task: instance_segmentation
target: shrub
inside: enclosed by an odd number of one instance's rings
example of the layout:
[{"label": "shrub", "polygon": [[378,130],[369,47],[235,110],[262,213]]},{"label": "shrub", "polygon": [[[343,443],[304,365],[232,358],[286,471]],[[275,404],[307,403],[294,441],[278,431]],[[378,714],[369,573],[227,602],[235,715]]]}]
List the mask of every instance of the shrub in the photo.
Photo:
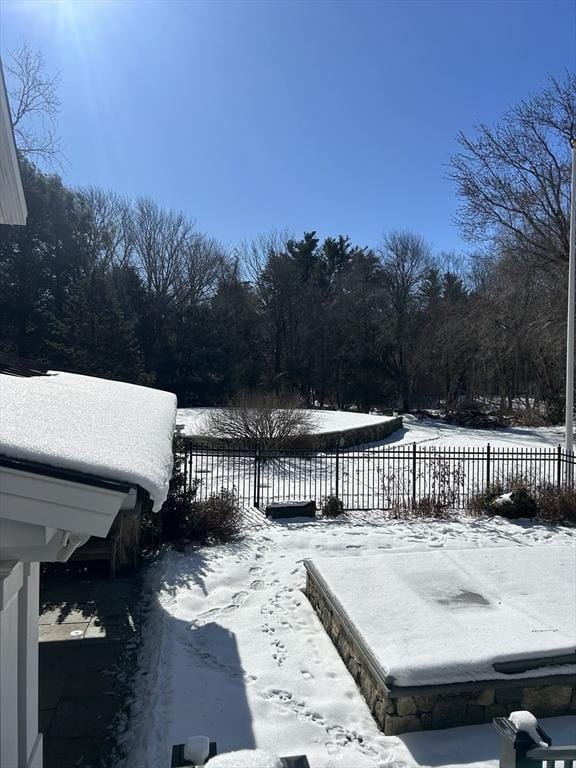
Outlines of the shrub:
[{"label": "shrub", "polygon": [[473,402],[466,402],[457,405],[452,408],[448,408],[444,419],[447,423],[471,428],[486,429],[492,429],[506,426],[506,422],[502,415],[494,412],[486,413],[480,405]]},{"label": "shrub", "polygon": [[550,424],[550,420],[546,418],[539,412],[535,410],[527,410],[514,413],[514,426],[533,427],[542,427]]},{"label": "shrub", "polygon": [[537,495],[538,518],[544,521],[555,523],[561,523],[571,525],[576,525],[576,490],[572,489],[561,489],[551,484],[540,485]]},{"label": "shrub", "polygon": [[240,533],[242,516],[241,509],[235,496],[232,492],[223,490],[218,494],[214,494],[202,501],[196,501],[191,504],[187,513],[181,523],[182,538],[202,544],[215,544],[228,542],[234,538]]},{"label": "shrub", "polygon": [[413,515],[417,517],[426,518],[440,518],[447,517],[449,514],[447,506],[441,499],[431,496],[425,496],[418,499],[413,510]]},{"label": "shrub", "polygon": [[558,424],[562,423],[564,419],[565,409],[564,399],[563,395],[549,395],[544,398],[545,413],[548,420],[553,424]]},{"label": "shrub", "polygon": [[476,515],[479,516],[486,514],[494,514],[492,507],[493,501],[504,494],[504,488],[499,484],[492,484],[482,491],[479,492],[472,497],[469,502],[468,507],[471,512]]},{"label": "shrub", "polygon": [[223,408],[212,412],[205,420],[203,427],[210,436],[220,439],[234,440],[241,444],[263,448],[276,448],[289,445],[299,438],[305,437],[311,433],[315,423],[313,414],[302,407],[298,398],[259,393],[245,394],[239,396]]},{"label": "shrub", "polygon": [[492,509],[494,513],[510,519],[525,518],[534,518],[537,514],[538,508],[535,500],[526,486],[518,485],[507,494],[503,494],[492,502]]},{"label": "shrub", "polygon": [[476,514],[498,515],[507,519],[534,518],[538,513],[538,506],[536,500],[529,490],[525,480],[516,478],[508,481],[506,485],[499,483],[491,486],[474,497],[468,507]]},{"label": "shrub", "polygon": [[344,513],[344,504],[339,498],[334,495],[328,495],[323,501],[321,511],[323,517],[330,517],[332,518],[337,517]]},{"label": "shrub", "polygon": [[159,538],[163,541],[174,541],[183,537],[183,523],[195,499],[199,483],[196,479],[190,484],[187,483],[184,471],[182,467],[182,438],[174,438],[174,466],[167,499],[158,515],[152,513],[151,518],[159,528]]},{"label": "shrub", "polygon": [[195,500],[200,482],[196,479],[188,483],[182,467],[182,439],[174,438],[174,468],[167,499],[159,515],[149,515],[159,530],[158,537],[159,543],[189,540],[202,544],[227,542],[240,532],[241,522],[241,510],[235,495],[231,492],[224,490],[202,501]]}]

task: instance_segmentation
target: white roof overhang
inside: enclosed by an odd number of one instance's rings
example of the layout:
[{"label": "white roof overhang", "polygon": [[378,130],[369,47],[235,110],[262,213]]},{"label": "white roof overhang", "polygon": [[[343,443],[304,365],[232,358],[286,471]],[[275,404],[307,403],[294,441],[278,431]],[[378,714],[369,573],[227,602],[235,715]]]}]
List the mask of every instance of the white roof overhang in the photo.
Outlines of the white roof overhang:
[{"label": "white roof overhang", "polygon": [[47,474],[40,474],[41,469],[18,466],[17,462],[3,461],[0,467],[0,560],[45,561],[66,561],[75,549],[86,541],[89,536],[105,537],[130,488],[127,484],[47,468]]}]

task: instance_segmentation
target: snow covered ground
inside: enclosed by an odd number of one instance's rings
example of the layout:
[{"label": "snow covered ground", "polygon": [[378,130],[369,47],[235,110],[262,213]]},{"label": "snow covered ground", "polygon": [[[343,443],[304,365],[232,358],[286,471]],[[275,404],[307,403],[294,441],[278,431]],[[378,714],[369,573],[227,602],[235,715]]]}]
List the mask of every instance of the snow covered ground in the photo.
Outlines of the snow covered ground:
[{"label": "snow covered ground", "polygon": [[421,420],[411,415],[403,415],[403,428],[384,440],[383,444],[412,443],[429,443],[438,447],[442,446],[451,447],[482,447],[489,443],[492,447],[511,448],[545,448],[556,447],[564,442],[564,427],[560,426],[548,427],[510,427],[499,429],[473,429],[447,424],[441,421],[425,419]]},{"label": "snow covered ground", "polygon": [[[359,427],[372,426],[389,421],[391,417],[371,414],[326,410],[313,410],[312,414],[315,422],[312,431],[317,434],[355,429]],[[183,435],[200,435],[205,434],[207,417],[218,408],[180,408],[177,412],[177,423],[184,425]]]},{"label": "snow covered ground", "polygon": [[[147,587],[152,598],[136,680],[134,708],[122,740],[129,757],[122,765],[128,768],[154,768],[168,764],[169,746],[195,734],[205,734],[217,740],[220,751],[253,747],[267,748],[281,755],[307,753],[312,768],[412,768],[419,766],[494,768],[498,765],[498,740],[490,725],[386,737],[377,729],[366,704],[302,591],[305,581],[304,558],[349,556],[364,564],[386,552],[445,550],[510,546],[544,548],[551,544],[576,545],[576,531],[560,527],[513,524],[503,520],[391,521],[372,526],[362,515],[350,515],[334,521],[254,522],[240,541],[224,546],[167,552],[149,569]],[[575,742],[576,718],[556,718],[542,721],[557,745]]]},{"label": "snow covered ground", "polygon": [[[484,446],[488,443],[495,447],[555,447],[564,441],[564,428],[560,426],[556,427],[512,427],[492,430],[461,427],[434,420],[426,419],[421,420],[409,414],[403,416],[403,427],[377,445],[393,445],[405,443],[431,443],[437,446],[464,446],[475,447]],[[326,410],[313,412],[317,422],[316,432],[327,432],[350,429],[380,423],[390,417],[358,413]],[[185,425],[184,434],[195,435],[202,434],[202,422],[213,409],[207,408],[182,408],[177,410],[177,423]]]}]

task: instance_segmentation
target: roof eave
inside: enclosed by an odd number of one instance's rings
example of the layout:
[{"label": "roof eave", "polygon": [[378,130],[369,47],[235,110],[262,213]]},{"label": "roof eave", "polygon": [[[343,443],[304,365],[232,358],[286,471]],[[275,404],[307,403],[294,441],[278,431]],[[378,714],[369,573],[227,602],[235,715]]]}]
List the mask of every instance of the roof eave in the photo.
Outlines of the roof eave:
[{"label": "roof eave", "polygon": [[136,486],[126,482],[113,479],[94,474],[64,468],[38,462],[27,460],[16,459],[5,455],[0,455],[0,467],[5,467],[32,474],[55,478],[90,486],[126,493]]}]

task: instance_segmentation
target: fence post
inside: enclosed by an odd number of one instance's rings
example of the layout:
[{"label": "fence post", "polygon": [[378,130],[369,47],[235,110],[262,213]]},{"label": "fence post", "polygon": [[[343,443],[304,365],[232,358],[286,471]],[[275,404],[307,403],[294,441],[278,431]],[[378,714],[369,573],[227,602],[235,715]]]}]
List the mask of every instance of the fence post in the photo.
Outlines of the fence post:
[{"label": "fence post", "polygon": [[[549,762],[546,757],[530,758],[530,752],[536,745],[531,736],[523,731],[518,731],[511,721],[505,717],[495,717],[492,724],[500,737],[500,747],[499,764],[500,768],[538,768],[544,764],[549,765],[555,765],[554,757],[551,751]],[[541,727],[537,725],[537,731],[540,739],[550,745],[552,741],[548,735]]]},{"label": "fence post", "polygon": [[183,446],[185,446],[184,453],[184,460],[186,463],[186,491],[188,488],[192,488],[192,445],[187,439]]},{"label": "fence post", "polygon": [[254,486],[254,505],[258,510],[260,503],[260,459],[258,447],[256,447],[254,459],[255,457]]},{"label": "fence post", "polygon": [[491,447],[489,442],[487,445],[487,462],[486,483],[486,487],[489,488],[491,481]]},{"label": "fence post", "polygon": [[559,490],[561,487],[561,460],[562,456],[561,453],[562,449],[560,443],[557,448],[557,486]]},{"label": "fence post", "polygon": [[335,496],[338,500],[339,496],[339,463],[340,453],[339,444],[336,447],[336,467],[335,490]]},{"label": "fence post", "polygon": [[412,448],[412,507],[415,508],[416,506],[416,481],[417,469],[416,446],[416,442],[414,442]]}]

